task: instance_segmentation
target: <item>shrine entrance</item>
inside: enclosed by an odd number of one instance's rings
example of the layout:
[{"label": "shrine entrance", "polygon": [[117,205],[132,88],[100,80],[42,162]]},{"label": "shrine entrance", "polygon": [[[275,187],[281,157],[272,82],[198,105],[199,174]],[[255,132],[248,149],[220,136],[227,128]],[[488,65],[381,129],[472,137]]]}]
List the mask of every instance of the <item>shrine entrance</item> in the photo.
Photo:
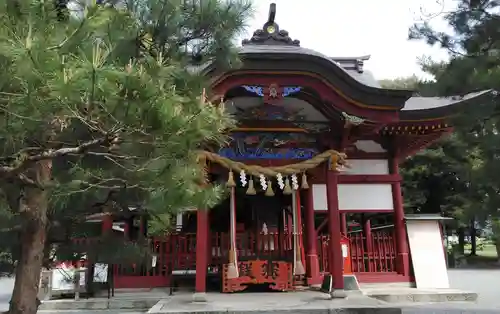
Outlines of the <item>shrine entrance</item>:
[{"label": "shrine entrance", "polygon": [[[234,188],[234,207],[235,235],[234,252],[231,248],[231,196],[223,202],[210,210],[209,215],[211,236],[212,259],[219,259],[218,263],[223,269],[222,291],[230,292],[256,288],[263,289],[288,290],[292,288],[293,281],[294,253],[294,242],[292,202],[292,196],[284,194],[277,184],[273,185],[274,195],[270,197],[262,193],[251,195],[246,194],[247,188],[239,186]],[[230,261],[237,264],[239,268],[231,270]],[[296,235],[301,238],[301,228],[297,225],[299,231]],[[298,249],[301,243],[296,243]]]},{"label": "shrine entrance", "polygon": [[[360,283],[409,283],[413,281],[405,220],[399,162],[452,131],[448,118],[453,111],[462,110],[461,106],[490,100],[491,90],[447,98],[421,97],[408,90],[384,89],[363,66],[370,56],[330,57],[303,47],[275,22],[276,6],[271,4],[268,20],[250,38],[243,41],[239,51],[242,66],[230,70],[215,63],[210,63],[189,67],[210,79],[211,94],[208,100],[234,117],[237,125],[227,131],[228,141],[224,143],[205,142],[200,148],[199,157],[208,174],[217,177],[206,180],[227,187],[228,199],[215,208],[193,208],[177,214],[175,231],[162,237],[151,237],[155,259],[153,266],[114,265],[114,283],[117,288],[148,288],[172,285],[177,274],[195,277],[195,291],[202,293],[207,291],[207,277],[214,279],[224,292],[240,291],[251,285],[263,284],[278,290],[287,290],[299,283],[305,265],[307,285],[319,286],[326,274],[333,277],[333,289],[344,289],[343,274],[355,274]],[[136,225],[111,212],[103,212],[102,217],[102,234],[112,232],[130,239],[129,229]],[[137,228],[141,233],[148,233],[144,221]],[[346,153],[349,157],[349,168],[344,167]],[[76,239],[86,243],[95,239]]]},{"label": "shrine entrance", "polygon": [[294,286],[305,282],[305,258],[302,234],[303,227],[301,210],[300,191],[309,189],[306,172],[314,169],[326,162],[332,170],[346,164],[345,155],[333,150],[328,150],[311,158],[282,166],[264,166],[247,164],[229,159],[218,154],[206,151],[201,153],[200,160],[207,163],[205,167],[219,183],[227,186],[229,193],[228,199],[210,210],[208,220],[211,243],[207,243],[211,257],[211,266],[216,267],[221,276],[222,292],[233,292],[246,290],[249,286],[262,285],[278,291],[292,291]]}]

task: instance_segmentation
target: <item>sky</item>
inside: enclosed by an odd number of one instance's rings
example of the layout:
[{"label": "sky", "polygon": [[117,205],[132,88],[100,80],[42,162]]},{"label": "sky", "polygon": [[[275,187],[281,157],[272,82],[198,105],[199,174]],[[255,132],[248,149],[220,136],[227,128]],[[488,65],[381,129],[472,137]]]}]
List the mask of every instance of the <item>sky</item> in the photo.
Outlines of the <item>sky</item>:
[{"label": "sky", "polygon": [[305,0],[254,0],[255,12],[254,16],[251,20],[245,38],[250,38],[254,30],[261,28],[267,20],[270,2],[274,2],[277,6],[275,21],[281,29],[287,30],[291,38],[300,40],[302,47],[312,49],[331,57],[351,57],[367,55],[371,55],[370,60],[365,62],[365,69],[370,70],[377,79],[391,79],[410,76],[414,74],[420,77],[426,77],[418,65],[418,57],[429,56],[435,60],[443,60],[447,58],[447,52],[437,47],[430,47],[425,42],[407,41],[408,28],[416,22],[420,22],[424,18],[439,30],[446,30],[446,24],[438,13],[450,8],[454,0]]}]

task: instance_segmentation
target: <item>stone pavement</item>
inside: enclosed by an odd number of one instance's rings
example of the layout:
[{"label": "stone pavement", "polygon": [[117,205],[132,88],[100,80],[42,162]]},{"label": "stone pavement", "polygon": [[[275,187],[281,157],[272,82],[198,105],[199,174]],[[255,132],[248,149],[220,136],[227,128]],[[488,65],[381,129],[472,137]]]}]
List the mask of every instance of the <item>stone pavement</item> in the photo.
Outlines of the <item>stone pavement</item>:
[{"label": "stone pavement", "polygon": [[145,291],[117,292],[114,297],[109,299],[106,297],[96,297],[87,299],[83,298],[76,301],[73,299],[57,299],[45,301],[42,301],[39,310],[47,312],[79,310],[84,311],[96,312],[97,311],[122,311],[116,313],[127,312],[146,312],[161,300],[168,297],[168,295],[164,289],[149,289]]},{"label": "stone pavement", "polygon": [[479,296],[477,302],[478,307],[484,308],[499,309],[500,314],[500,299],[499,295],[500,269],[470,269],[453,269],[448,271],[449,278],[451,287],[457,289],[462,289],[476,292]]},{"label": "stone pavement", "polygon": [[117,310],[104,310],[100,311],[90,310],[60,310],[62,311],[56,310],[38,310],[37,314],[144,314],[147,312],[143,311],[139,312],[135,311]]},{"label": "stone pavement", "polygon": [[[358,292],[350,294],[347,299],[341,299],[331,300],[329,296],[320,292],[310,291],[300,291],[287,293],[245,293],[231,294],[209,293],[205,295],[206,302],[193,302],[193,294],[189,293],[179,293],[171,297],[161,300],[146,313],[173,313],[177,314],[186,313],[212,313],[216,314],[223,313],[239,314],[248,313],[257,313],[261,314],[268,313],[312,313],[337,313],[331,310],[342,310],[342,313],[357,313],[356,310],[368,310],[372,313],[402,313],[396,308],[384,306],[386,303],[364,296]],[[346,312],[345,309],[350,309]]]},{"label": "stone pavement", "polygon": [[[193,293],[180,293],[162,300],[147,312],[151,314],[158,313],[183,314],[189,313],[238,314],[290,313],[294,314],[305,313],[317,314],[344,313],[385,313],[389,314],[396,313],[446,313],[450,314],[467,313],[500,313],[499,311],[485,310],[480,310],[474,307],[475,303],[472,301],[478,296],[474,294],[465,294],[473,297],[468,302],[462,301],[466,298],[450,298],[456,302],[450,303],[448,299],[437,297],[437,302],[446,300],[446,303],[430,303],[429,299],[437,294],[444,296],[462,296],[464,292],[455,290],[437,291],[419,291],[415,289],[403,289],[397,294],[406,298],[393,298],[388,302],[372,298],[357,292],[348,292],[348,298],[331,300],[328,295],[315,291],[305,291],[285,293],[251,293],[227,294],[209,293],[205,295],[206,302],[193,302]],[[389,294],[399,292],[394,290],[387,290],[377,289],[384,294]],[[407,297],[417,295],[417,297]]]},{"label": "stone pavement", "polygon": [[[241,305],[246,307],[243,312],[237,311],[232,307],[223,308],[221,313],[228,313],[231,308],[233,313],[277,313],[285,311],[292,313],[389,313],[422,314],[426,313],[447,314],[469,313],[486,314],[500,313],[500,299],[497,288],[500,275],[500,270],[450,270],[449,273],[451,286],[456,289],[464,289],[478,292],[479,296],[477,302],[411,303],[407,300],[399,298],[388,303],[381,300],[375,300],[361,296],[350,295],[348,300],[338,300],[328,301],[325,295],[318,294],[308,297],[299,297],[297,301],[295,293],[282,293],[258,294],[246,301]],[[148,312],[147,304],[143,304],[141,309],[128,308],[132,301],[146,297],[152,306],[161,298],[160,304],[166,305],[169,299],[168,291],[150,291],[146,293],[121,293],[105,308],[106,299],[90,300],[72,301],[50,301],[53,305],[57,302],[58,306],[49,306],[48,302],[40,309],[39,313],[52,313],[67,314],[71,313],[90,314],[115,314],[124,313],[135,314]],[[7,309],[13,285],[13,278],[0,278],[0,312]],[[186,303],[192,303],[192,294],[183,294],[178,293],[173,297],[182,297],[169,305],[174,305],[178,303],[185,308],[189,307]],[[207,304],[203,308],[202,304],[196,304],[191,313],[195,313],[209,309],[214,308],[213,304]],[[372,294],[383,295],[384,291],[378,290],[371,290]],[[312,302],[319,304],[319,308],[312,310]],[[188,312],[171,311],[166,313],[186,313]],[[267,311],[257,311],[262,306]],[[284,301],[280,301],[283,295],[286,295]],[[228,294],[220,297],[229,298]],[[419,301],[417,296],[413,301]],[[284,307],[279,303],[285,303]],[[367,293],[371,291],[365,289]]]},{"label": "stone pavement", "polygon": [[398,303],[439,303],[444,302],[448,303],[453,302],[475,302],[478,298],[478,293],[456,289],[420,289],[404,287],[385,287],[383,288],[362,288],[363,294],[381,301],[393,304]]}]

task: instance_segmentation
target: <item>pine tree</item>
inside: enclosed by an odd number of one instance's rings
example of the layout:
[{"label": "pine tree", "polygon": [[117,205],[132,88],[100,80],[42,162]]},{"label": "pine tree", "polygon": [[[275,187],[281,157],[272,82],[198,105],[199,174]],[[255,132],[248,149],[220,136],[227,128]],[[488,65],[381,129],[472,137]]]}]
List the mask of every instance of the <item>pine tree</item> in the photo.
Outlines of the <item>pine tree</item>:
[{"label": "pine tree", "polygon": [[193,70],[193,62],[200,64],[210,61],[229,66],[236,64],[237,60],[232,40],[242,30],[251,8],[247,2],[210,0],[198,1],[146,1],[126,3],[91,5],[71,11],[59,2],[20,0],[4,0],[0,12],[0,64],[3,72],[0,78],[0,146],[3,150],[0,160],[0,187],[2,194],[2,233],[18,240],[19,250],[12,249],[3,262],[16,261],[16,279],[9,313],[33,314],[37,311],[37,296],[40,273],[50,235],[62,225],[74,223],[87,214],[91,204],[105,199],[112,193],[123,196],[124,203],[133,202],[147,208],[160,224],[172,211],[188,207],[206,208],[219,200],[221,188],[200,188],[201,169],[195,152],[208,143],[219,145],[225,140],[223,131],[233,124],[221,106],[207,104],[203,90],[207,81]]},{"label": "pine tree", "polygon": [[[430,60],[424,64],[424,70],[435,76],[436,80],[434,87],[438,95],[442,96],[455,95],[462,95],[478,90],[493,89],[497,91],[500,89],[499,53],[500,43],[500,34],[497,30],[500,26],[500,17],[498,13],[500,2],[492,0],[476,1],[463,0],[457,2],[456,9],[441,15],[449,24],[451,32],[437,32],[427,23],[414,25],[410,30],[410,39],[421,39],[432,45],[437,45],[449,51],[450,61],[437,63]],[[500,138],[498,132],[498,126],[500,122],[500,98],[494,93],[492,97],[474,105],[463,109],[454,118],[455,134],[467,147],[463,154],[473,156],[474,160],[470,176],[469,189],[473,186],[472,201],[468,207],[463,208],[463,213],[465,217],[495,225],[500,219],[500,198],[497,194],[500,190],[500,181],[497,175],[498,171],[498,154],[500,150]],[[500,229],[494,227],[497,251],[500,255]],[[463,196],[470,199],[469,193]]]},{"label": "pine tree", "polygon": [[[471,205],[472,190],[470,184],[470,176],[475,160],[475,154],[469,154],[469,149],[459,136],[453,135],[444,137],[423,150],[405,160],[402,164],[401,171],[403,179],[403,185],[405,208],[406,212],[419,213],[441,213],[468,222],[471,218],[466,216],[463,209]],[[432,96],[436,95],[435,83],[431,81],[425,81],[415,76],[381,81],[382,86],[389,88],[403,88],[414,90],[416,94],[424,96]]]}]

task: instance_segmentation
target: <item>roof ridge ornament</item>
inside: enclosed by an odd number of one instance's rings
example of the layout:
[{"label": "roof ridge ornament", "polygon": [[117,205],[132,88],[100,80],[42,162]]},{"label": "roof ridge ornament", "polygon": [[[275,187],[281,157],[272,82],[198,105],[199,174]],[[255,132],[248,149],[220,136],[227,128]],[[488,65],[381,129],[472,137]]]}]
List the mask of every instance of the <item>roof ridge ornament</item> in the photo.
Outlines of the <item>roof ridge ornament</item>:
[{"label": "roof ridge ornament", "polygon": [[256,30],[253,35],[250,39],[245,39],[242,41],[242,45],[248,45],[252,44],[259,45],[281,45],[300,46],[300,40],[293,40],[289,37],[289,33],[285,30],[280,30],[279,25],[275,22],[276,10],[276,6],[275,2],[270,4],[268,19],[261,29]]}]

